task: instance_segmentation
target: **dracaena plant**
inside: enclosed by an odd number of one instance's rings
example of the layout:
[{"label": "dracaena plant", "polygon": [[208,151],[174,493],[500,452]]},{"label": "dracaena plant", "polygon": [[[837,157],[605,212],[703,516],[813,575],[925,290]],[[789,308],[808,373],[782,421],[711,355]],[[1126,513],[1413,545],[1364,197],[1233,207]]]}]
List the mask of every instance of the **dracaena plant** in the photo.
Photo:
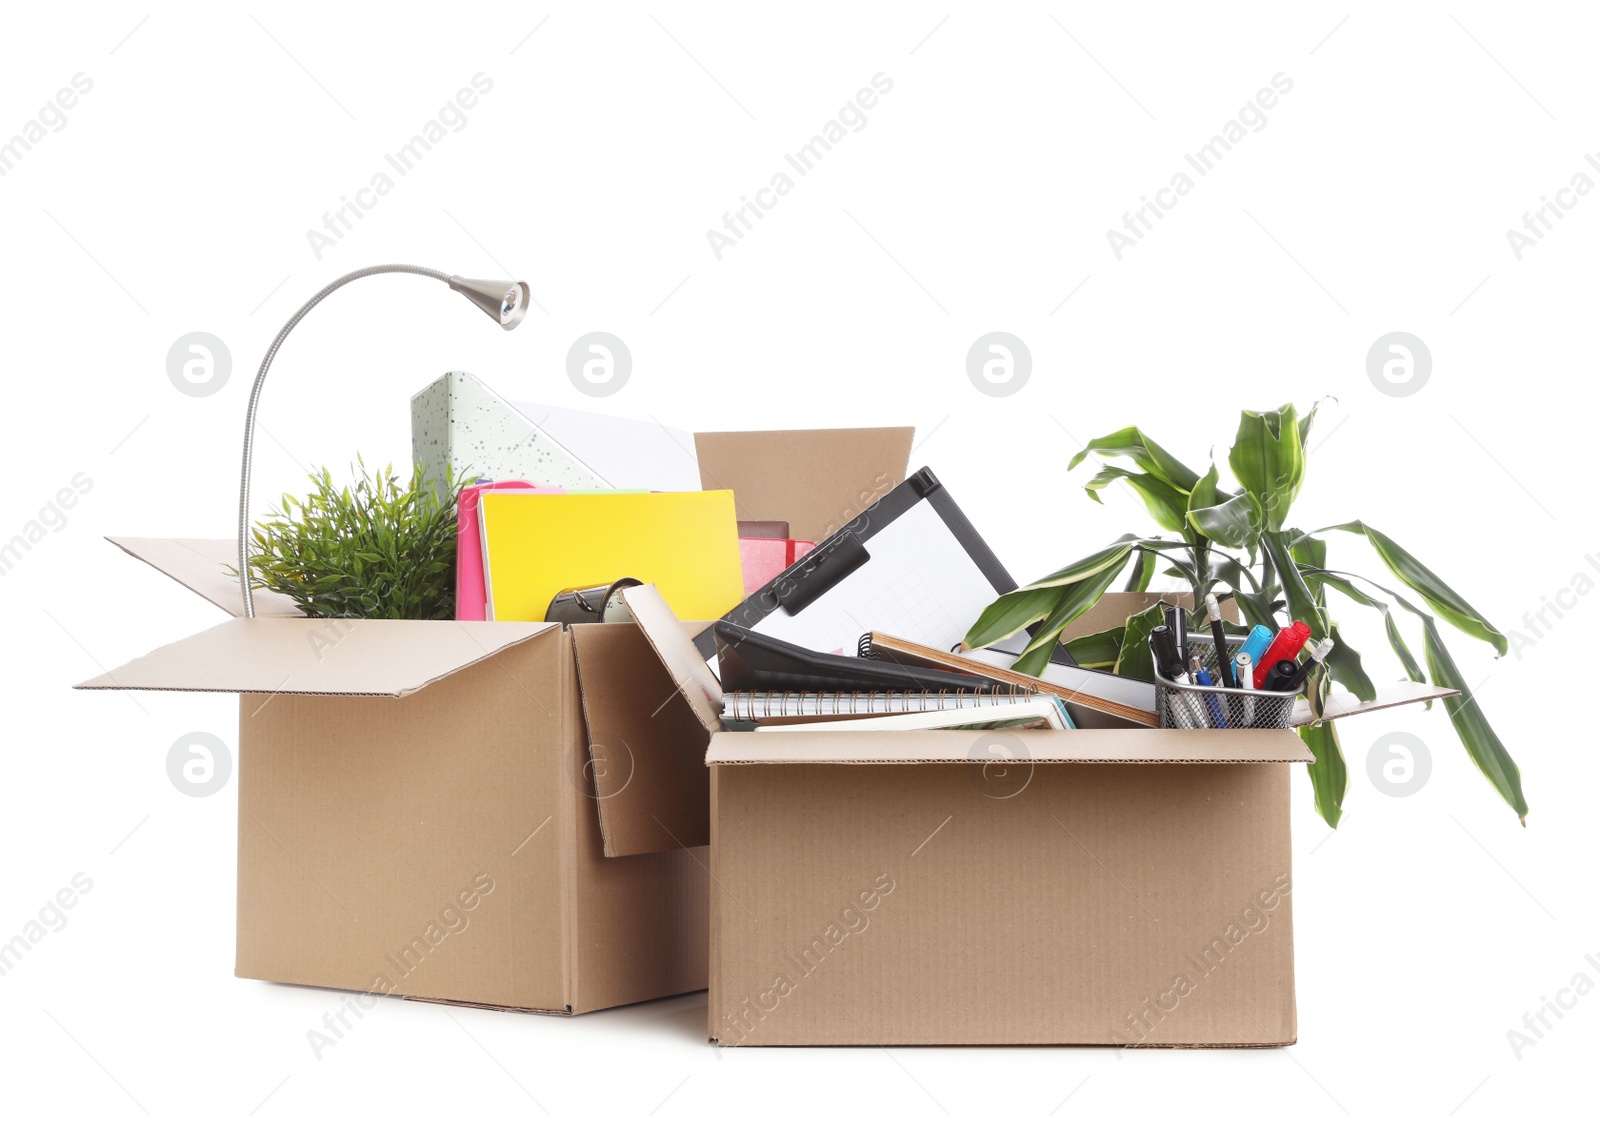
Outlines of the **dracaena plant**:
[{"label": "dracaena plant", "polygon": [[326,467],[310,475],[311,489],[302,499],[285,493],[276,511],[254,527],[254,550],[250,557],[254,586],[287,595],[306,616],[381,619],[451,619],[455,614],[456,498],[467,479],[428,480],[420,463],[403,482],[390,466],[370,472],[358,454],[353,485],[337,486]]},{"label": "dracaena plant", "polygon": [[[1387,535],[1356,519],[1306,530],[1289,524],[1289,514],[1306,475],[1306,443],[1318,406],[1301,416],[1291,404],[1269,412],[1244,411],[1227,462],[1238,487],[1224,487],[1215,462],[1198,474],[1133,426],[1093,440],[1070,460],[1069,471],[1092,454],[1107,460],[1084,488],[1097,503],[1104,488],[1120,482],[1132,489],[1165,535],[1147,538],[1130,534],[1042,579],[995,600],[966,634],[966,645],[981,648],[1031,627],[1031,640],[1014,667],[1037,676],[1072,623],[1121,578],[1127,591],[1147,591],[1158,569],[1186,583],[1194,595],[1193,627],[1199,627],[1207,593],[1231,594],[1248,621],[1278,628],[1286,617],[1309,625],[1314,640],[1332,638],[1333,648],[1306,688],[1314,715],[1320,720],[1330,682],[1367,702],[1377,695],[1358,652],[1343,636],[1328,602],[1332,595],[1381,613],[1388,645],[1410,680],[1454,688],[1463,693],[1443,701],[1450,720],[1467,754],[1521,819],[1527,814],[1518,767],[1494,732],[1446,646],[1440,622],[1505,654],[1508,640],[1457,592]],[[1069,640],[1070,651],[1081,664],[1143,679],[1154,678],[1147,637],[1162,613],[1156,606],[1109,631]],[[1346,766],[1332,720],[1300,728],[1300,735],[1316,758],[1310,769],[1318,811],[1331,827],[1338,824],[1347,783]],[[1385,584],[1329,565],[1330,534],[1365,540],[1396,580]],[[1399,609],[1420,630],[1426,675],[1394,614]]]}]

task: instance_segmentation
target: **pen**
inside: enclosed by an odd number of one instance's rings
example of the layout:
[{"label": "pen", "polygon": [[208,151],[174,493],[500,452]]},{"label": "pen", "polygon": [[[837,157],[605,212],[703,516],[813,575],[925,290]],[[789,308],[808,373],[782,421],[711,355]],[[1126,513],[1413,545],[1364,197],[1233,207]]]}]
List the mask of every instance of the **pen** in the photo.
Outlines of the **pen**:
[{"label": "pen", "polygon": [[[1213,724],[1216,728],[1226,728],[1228,724],[1217,696],[1208,693],[1204,699]],[[1200,666],[1195,673],[1195,678],[1198,684],[1203,687],[1212,687],[1213,683],[1209,671]]]},{"label": "pen", "polygon": [[[1250,677],[1250,653],[1241,648],[1238,655],[1234,659],[1235,674],[1239,676],[1239,687],[1246,690],[1256,685]],[[1244,699],[1244,726],[1254,726],[1256,719],[1256,701],[1254,695],[1242,695],[1238,698]]]},{"label": "pen", "polygon": [[1280,660],[1274,664],[1264,683],[1262,690],[1277,692],[1286,691],[1299,686],[1295,681],[1295,675],[1299,667],[1292,660]]},{"label": "pen", "polygon": [[[1271,644],[1274,635],[1271,629],[1263,625],[1255,625],[1236,654],[1249,657],[1252,667],[1258,666],[1262,656]],[[1252,686],[1247,683],[1240,686],[1245,687]]]},{"label": "pen", "polygon": [[1294,667],[1281,687],[1269,687],[1270,690],[1285,690],[1301,686],[1314,673],[1316,669],[1326,658],[1333,648],[1333,641],[1331,636],[1318,642],[1313,648],[1308,659]]},{"label": "pen", "polygon": [[[1189,685],[1190,681],[1185,666],[1179,657],[1170,625],[1162,624],[1153,627],[1150,632],[1150,643],[1155,661],[1162,677],[1176,684]],[[1170,713],[1176,720],[1179,727],[1189,729],[1203,728],[1206,724],[1203,718],[1197,718],[1187,695],[1180,692],[1167,694],[1167,701]]]},{"label": "pen", "polygon": [[1266,653],[1255,660],[1255,685],[1258,690],[1264,688],[1267,678],[1272,674],[1275,664],[1281,660],[1295,660],[1310,635],[1310,627],[1303,622],[1295,621],[1288,627],[1280,631]]},{"label": "pen", "polygon": [[1233,683],[1233,671],[1229,659],[1229,655],[1218,598],[1213,594],[1207,594],[1205,598],[1205,607],[1210,621],[1216,653],[1216,659],[1223,686],[1229,688],[1237,686]]}]

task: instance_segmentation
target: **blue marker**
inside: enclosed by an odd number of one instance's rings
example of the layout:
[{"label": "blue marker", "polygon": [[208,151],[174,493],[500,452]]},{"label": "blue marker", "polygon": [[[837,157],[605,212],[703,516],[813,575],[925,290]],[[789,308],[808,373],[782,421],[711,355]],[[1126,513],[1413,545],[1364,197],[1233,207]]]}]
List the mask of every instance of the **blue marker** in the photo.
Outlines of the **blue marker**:
[{"label": "blue marker", "polygon": [[[1217,696],[1213,694],[1208,694],[1203,697],[1214,726],[1218,728],[1226,728],[1228,725]],[[1195,674],[1196,680],[1200,686],[1207,687],[1215,686],[1208,670],[1200,667]]]},{"label": "blue marker", "polygon": [[1246,655],[1250,657],[1252,667],[1257,666],[1261,657],[1274,640],[1274,630],[1262,625],[1258,625],[1252,628],[1247,638],[1235,654],[1235,660],[1240,655]]}]

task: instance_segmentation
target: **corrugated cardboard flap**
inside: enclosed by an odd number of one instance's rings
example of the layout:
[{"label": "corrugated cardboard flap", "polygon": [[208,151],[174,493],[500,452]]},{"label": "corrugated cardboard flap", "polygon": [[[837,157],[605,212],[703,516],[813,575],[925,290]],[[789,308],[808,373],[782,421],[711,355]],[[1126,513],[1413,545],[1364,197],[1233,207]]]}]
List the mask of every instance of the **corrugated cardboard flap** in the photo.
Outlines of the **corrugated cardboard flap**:
[{"label": "corrugated cardboard flap", "polygon": [[708,765],[766,764],[984,764],[1004,760],[1043,763],[1187,764],[1282,763],[1311,762],[1315,759],[1293,730],[1221,730],[1097,729],[1066,731],[786,732],[781,729],[763,732],[730,732],[714,735],[705,757]]},{"label": "corrugated cardboard flap", "polygon": [[306,619],[304,618],[238,618],[164,647],[77,686],[89,689],[161,690],[402,697],[510,647],[559,627],[549,623]]},{"label": "corrugated cardboard flap", "polygon": [[[133,557],[146,563],[235,617],[243,616],[242,596],[237,576],[228,570],[237,563],[237,544],[230,539],[148,538],[108,536],[107,540]],[[257,590],[253,596],[257,616],[282,617],[299,617],[303,615],[288,596],[266,590]]]},{"label": "corrugated cardboard flap", "polygon": [[703,490],[733,489],[739,519],[773,519],[789,521],[793,538],[819,542],[905,479],[915,430],[911,427],[865,428],[696,433],[695,444]]}]

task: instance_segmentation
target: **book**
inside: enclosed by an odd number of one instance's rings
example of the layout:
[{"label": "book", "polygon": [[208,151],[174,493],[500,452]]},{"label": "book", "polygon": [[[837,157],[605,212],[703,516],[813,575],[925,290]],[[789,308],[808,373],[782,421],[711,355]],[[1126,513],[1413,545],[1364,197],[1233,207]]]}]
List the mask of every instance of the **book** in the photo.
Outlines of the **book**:
[{"label": "book", "polygon": [[764,725],[754,727],[757,732],[772,730],[797,731],[876,731],[955,730],[1055,730],[1074,729],[1074,724],[1059,697],[1047,694],[1023,703],[1005,703],[884,715],[864,718]]},{"label": "book", "polygon": [[839,716],[883,715],[986,706],[1027,704],[1035,697],[1033,692],[1015,688],[979,692],[947,690],[925,691],[812,691],[804,692],[772,690],[730,692],[724,696],[721,717],[724,722]]},{"label": "book", "polygon": [[744,593],[732,491],[534,494],[490,492],[481,494],[479,504],[489,620],[543,621],[553,597],[566,588],[605,585],[625,576],[653,583],[679,619],[714,620],[742,601]]},{"label": "book", "polygon": [[1003,666],[1014,657],[984,649],[950,653],[873,631],[862,637],[857,648],[862,656],[925,666],[940,670],[967,673],[1044,694],[1059,696],[1070,709],[1084,709],[1143,726],[1157,727],[1154,683],[1051,662],[1039,678],[1020,673]]},{"label": "book", "polygon": [[948,689],[980,691],[992,689],[993,684],[976,676],[938,671],[925,667],[814,650],[761,634],[727,621],[717,621],[712,627],[722,691],[871,691]]}]

